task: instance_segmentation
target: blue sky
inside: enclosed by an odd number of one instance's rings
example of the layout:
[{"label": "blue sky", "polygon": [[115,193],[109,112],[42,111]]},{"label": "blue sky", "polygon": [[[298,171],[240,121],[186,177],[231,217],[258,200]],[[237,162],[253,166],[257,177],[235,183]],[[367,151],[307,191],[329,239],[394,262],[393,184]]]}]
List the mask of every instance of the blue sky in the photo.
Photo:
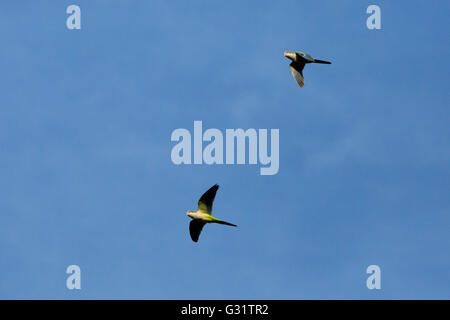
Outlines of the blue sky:
[{"label": "blue sky", "polygon": [[[56,299],[413,299],[450,298],[450,196],[449,56],[448,23],[449,1],[395,1],[282,1],[188,1],[3,1],[0,5],[0,97],[0,298]],[[280,170],[276,176],[261,176],[257,165],[173,165],[170,158],[172,131],[178,128],[193,130],[193,120],[203,120],[203,128],[280,128]],[[216,182],[220,185],[214,206],[215,216],[240,225],[237,229],[216,225],[206,226],[197,244],[189,239],[187,210],[194,210],[199,196]],[[317,58],[333,61],[332,65],[314,65],[305,67],[306,88],[300,89],[290,74],[284,50],[302,50]],[[69,291],[65,286],[67,267],[74,263],[81,267],[83,289]],[[371,4],[381,5],[382,29],[373,31],[366,29],[366,7]],[[66,6],[78,3],[82,13],[82,30],[66,29]],[[373,263],[382,267],[381,290],[367,290],[365,269]]]}]

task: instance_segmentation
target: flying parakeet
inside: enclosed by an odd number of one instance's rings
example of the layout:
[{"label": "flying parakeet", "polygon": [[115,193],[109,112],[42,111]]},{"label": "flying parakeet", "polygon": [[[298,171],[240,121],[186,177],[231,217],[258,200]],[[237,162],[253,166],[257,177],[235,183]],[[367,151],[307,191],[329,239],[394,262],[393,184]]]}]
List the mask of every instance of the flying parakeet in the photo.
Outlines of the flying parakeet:
[{"label": "flying parakeet", "polygon": [[308,54],[301,52],[284,52],[284,56],[293,61],[290,65],[291,72],[295,80],[296,80],[300,87],[304,87],[304,79],[302,71],[305,65],[306,64],[310,63],[331,64],[331,62],[315,59]]},{"label": "flying parakeet", "polygon": [[227,225],[236,227],[238,226],[224,221],[219,220],[211,215],[212,211],[213,202],[217,191],[219,186],[216,184],[207,191],[202,195],[198,202],[198,211],[189,211],[185,214],[192,219],[189,226],[190,235],[193,241],[197,242],[200,234],[204,225],[208,223],[215,223]]}]

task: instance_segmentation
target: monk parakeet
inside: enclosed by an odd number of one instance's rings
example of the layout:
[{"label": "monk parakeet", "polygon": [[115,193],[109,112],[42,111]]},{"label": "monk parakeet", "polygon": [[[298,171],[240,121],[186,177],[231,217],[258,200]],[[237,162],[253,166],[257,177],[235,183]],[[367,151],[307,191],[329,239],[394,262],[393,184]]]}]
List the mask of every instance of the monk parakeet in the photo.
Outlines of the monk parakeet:
[{"label": "monk parakeet", "polygon": [[305,64],[312,63],[331,64],[331,62],[315,59],[308,54],[301,52],[284,52],[284,56],[291,60],[290,69],[293,76],[295,80],[296,80],[300,87],[304,87],[304,78],[302,73],[303,67],[304,69]]},{"label": "monk parakeet", "polygon": [[191,238],[195,242],[197,242],[203,227],[206,223],[215,223],[227,225],[237,227],[237,225],[222,221],[216,218],[211,215],[213,203],[216,193],[219,187],[217,184],[216,184],[207,191],[202,195],[198,202],[198,211],[189,211],[185,214],[191,218],[192,218],[189,228]]}]

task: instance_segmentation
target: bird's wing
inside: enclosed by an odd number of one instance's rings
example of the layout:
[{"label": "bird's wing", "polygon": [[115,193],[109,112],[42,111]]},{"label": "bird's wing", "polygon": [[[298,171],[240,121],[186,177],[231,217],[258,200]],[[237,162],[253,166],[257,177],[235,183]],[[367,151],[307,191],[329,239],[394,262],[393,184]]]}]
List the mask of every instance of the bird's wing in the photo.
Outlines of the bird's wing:
[{"label": "bird's wing", "polygon": [[302,63],[304,64],[293,62],[289,65],[292,74],[295,80],[296,80],[300,87],[304,88],[304,78],[302,72],[303,69],[305,65],[306,64]]},{"label": "bird's wing", "polygon": [[208,214],[211,214],[212,210],[213,202],[217,191],[219,187],[216,183],[214,186],[213,186],[207,191],[202,195],[198,202],[198,210]]},{"label": "bird's wing", "polygon": [[206,223],[200,220],[191,220],[189,227],[190,234],[191,238],[194,242],[197,242],[199,238],[199,236],[201,232],[203,227]]}]

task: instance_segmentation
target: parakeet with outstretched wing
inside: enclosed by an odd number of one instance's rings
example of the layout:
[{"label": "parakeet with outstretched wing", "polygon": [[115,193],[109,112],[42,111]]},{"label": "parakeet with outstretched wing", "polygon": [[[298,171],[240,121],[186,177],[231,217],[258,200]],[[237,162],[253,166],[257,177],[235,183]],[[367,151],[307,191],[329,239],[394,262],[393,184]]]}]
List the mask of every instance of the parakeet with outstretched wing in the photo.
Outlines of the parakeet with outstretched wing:
[{"label": "parakeet with outstretched wing", "polygon": [[190,235],[193,241],[197,242],[200,234],[205,224],[210,223],[215,223],[227,225],[237,227],[236,225],[220,220],[216,218],[211,215],[212,211],[213,203],[217,191],[219,186],[216,184],[207,191],[202,195],[198,202],[198,211],[189,211],[185,214],[192,219],[189,226]]},{"label": "parakeet with outstretched wing", "polygon": [[312,58],[310,55],[302,52],[284,52],[284,56],[291,60],[290,69],[293,76],[295,80],[296,80],[300,87],[304,88],[304,83],[303,70],[306,64],[310,63],[331,64],[331,62]]}]

